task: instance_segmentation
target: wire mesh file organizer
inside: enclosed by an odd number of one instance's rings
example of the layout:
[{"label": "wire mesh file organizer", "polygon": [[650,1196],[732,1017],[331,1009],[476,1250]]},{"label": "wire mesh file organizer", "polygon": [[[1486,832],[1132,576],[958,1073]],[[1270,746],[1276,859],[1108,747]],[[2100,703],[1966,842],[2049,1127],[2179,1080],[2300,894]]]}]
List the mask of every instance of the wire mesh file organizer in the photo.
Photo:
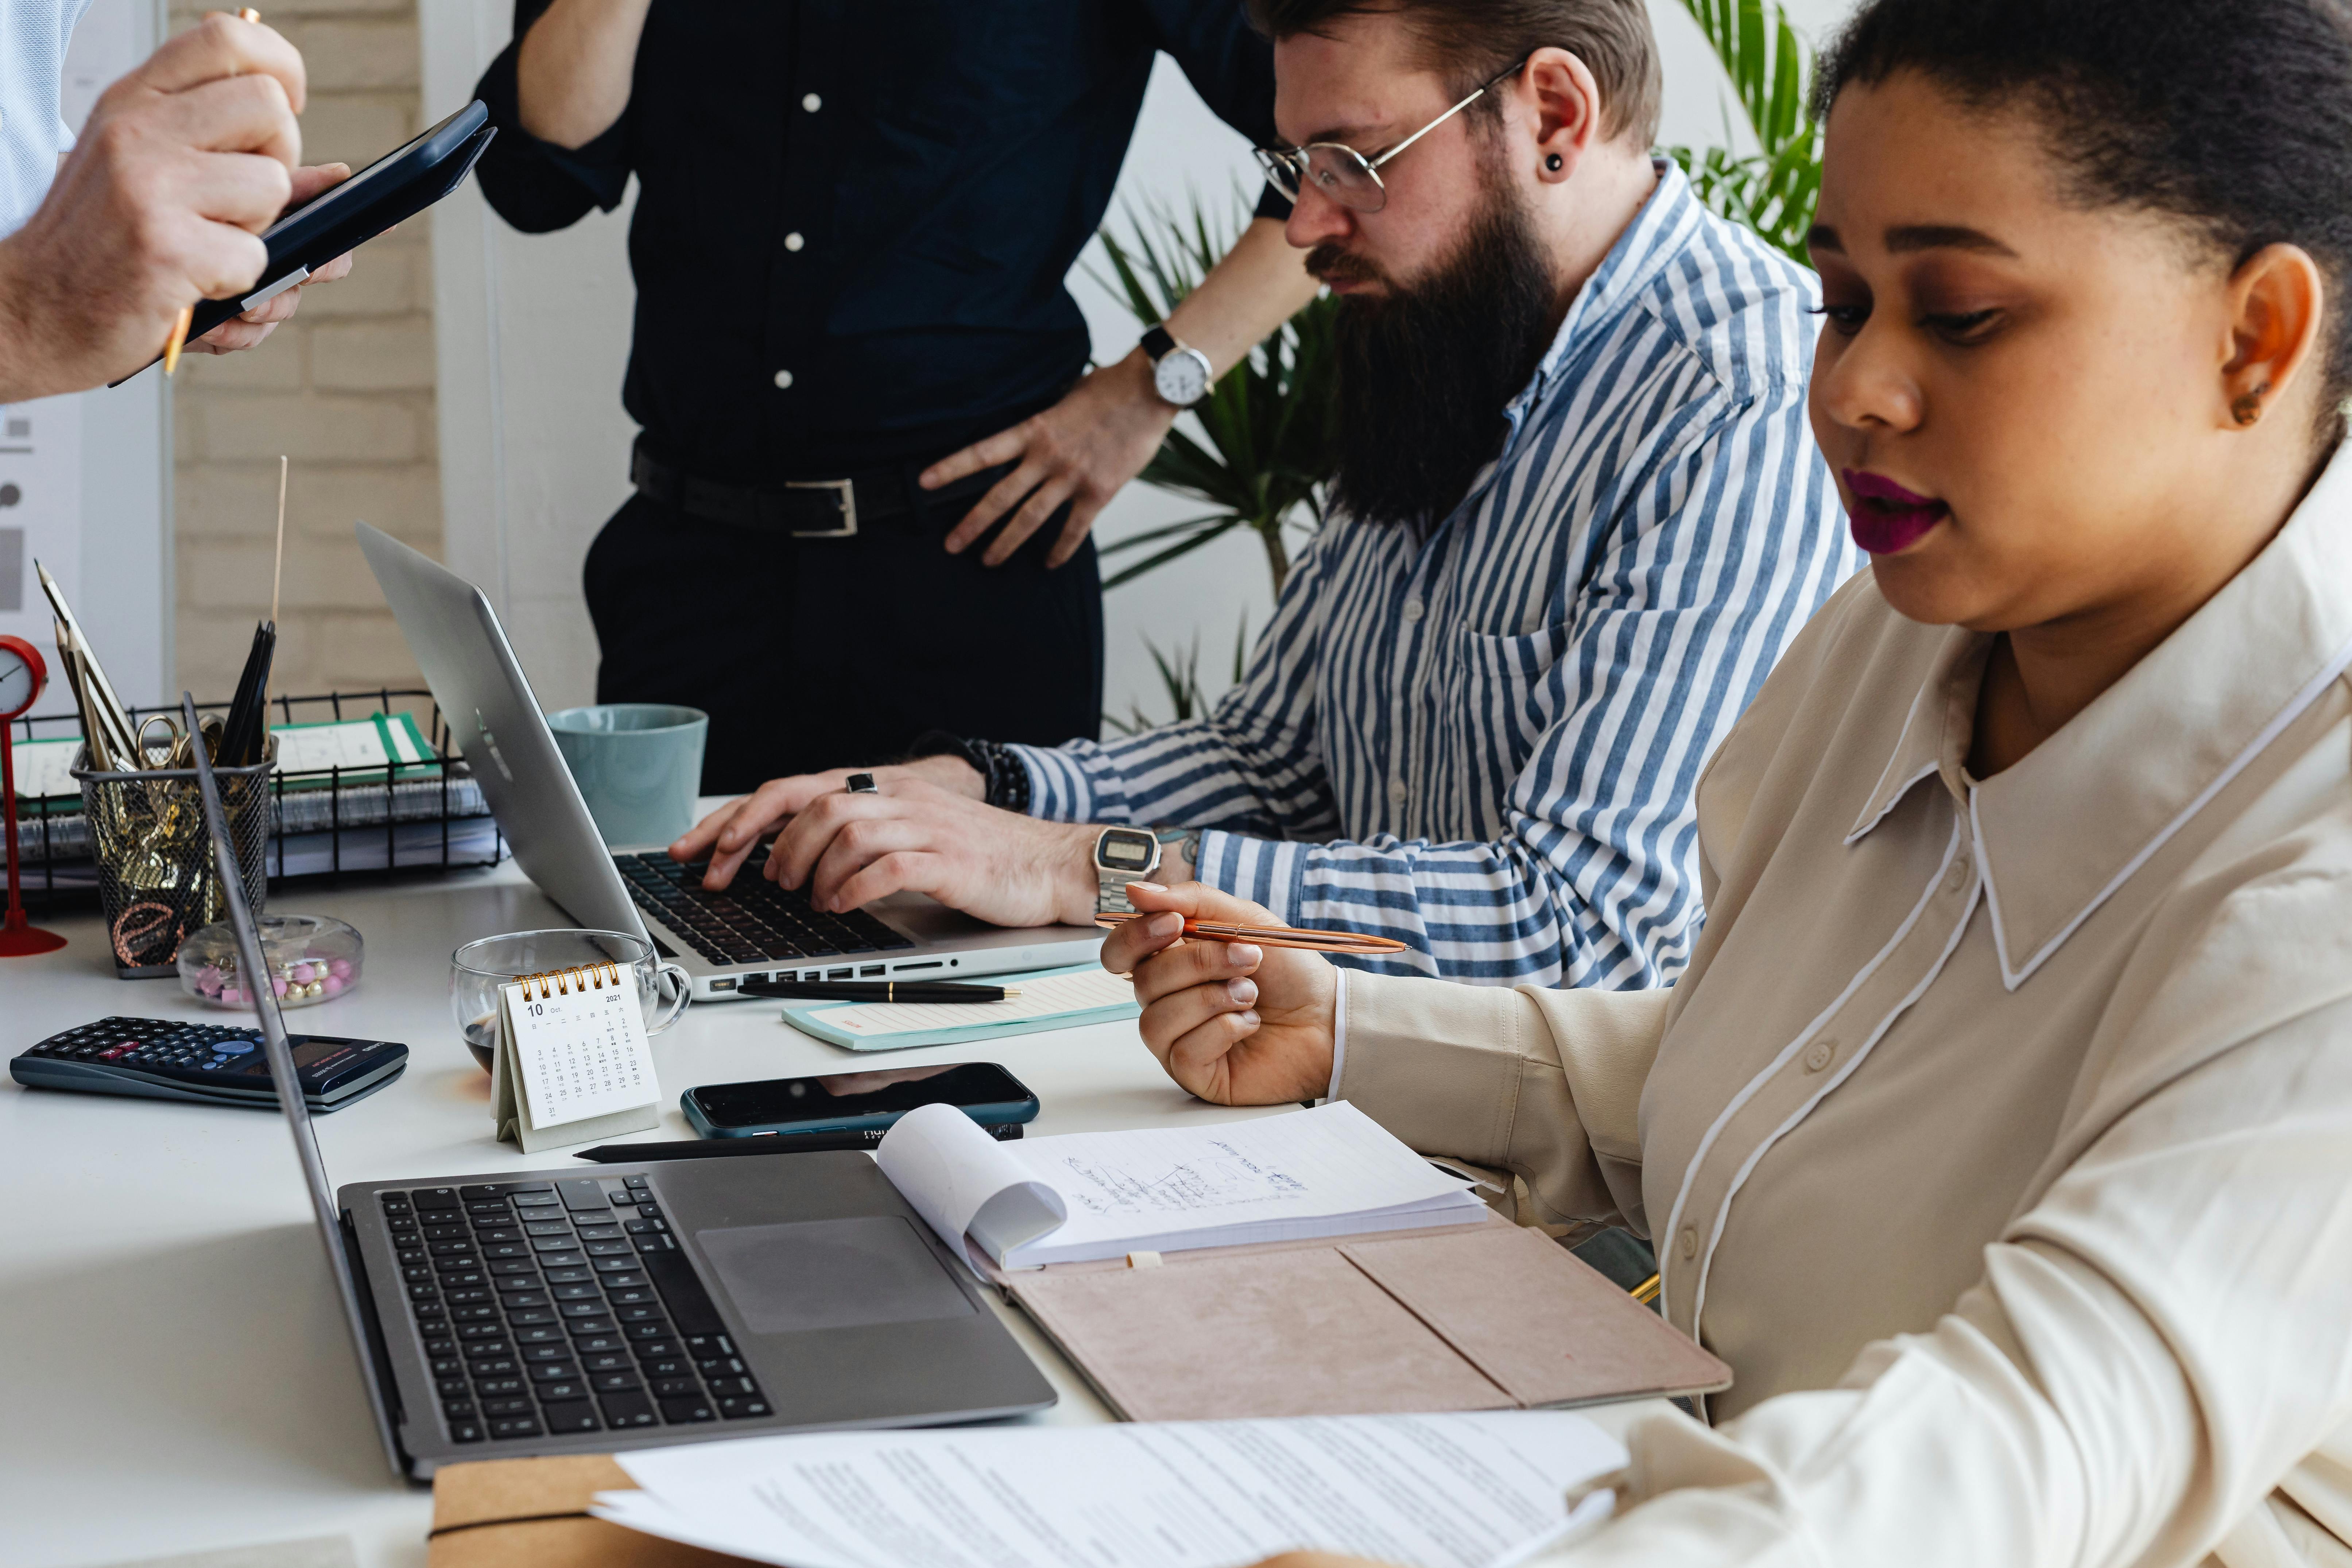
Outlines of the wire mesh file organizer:
[{"label": "wire mesh file organizer", "polygon": [[[373,721],[388,732],[415,736],[418,754],[383,763],[299,767],[286,746],[278,747],[279,768],[268,776],[263,866],[268,879],[340,877],[496,865],[509,851],[493,815],[428,690],[387,689],[272,698],[272,725],[280,743],[288,740],[284,727]],[[16,721],[22,878],[27,897],[78,898],[99,890],[100,877],[85,802],[65,776],[64,757],[79,752],[77,716],[69,711]],[[178,713],[177,708],[135,709],[134,724],[152,713]],[[48,766],[25,763],[55,742]],[[203,712],[226,711],[226,702],[200,704]]]}]

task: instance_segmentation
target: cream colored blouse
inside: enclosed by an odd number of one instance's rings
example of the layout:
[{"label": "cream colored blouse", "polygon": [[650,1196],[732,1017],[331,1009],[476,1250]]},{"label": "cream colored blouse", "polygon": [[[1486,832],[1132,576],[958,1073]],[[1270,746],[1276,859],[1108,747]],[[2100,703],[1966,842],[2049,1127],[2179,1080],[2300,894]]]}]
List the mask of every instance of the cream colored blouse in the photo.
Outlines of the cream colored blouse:
[{"label": "cream colored blouse", "polygon": [[2189,1564],[2352,1563],[2352,458],[2340,458],[2265,552],[2126,678],[2014,767],[1981,782],[1964,771],[1988,637],[1906,622],[1859,576],[1804,631],[1706,771],[1697,806],[1708,922],[1689,970],[1670,992],[1507,991],[1351,973],[1340,1006],[1344,1048],[1333,1089],[1422,1150],[1519,1173],[1551,1218],[1622,1218],[1656,1238],[1667,1314],[1736,1369],[1710,1430],[1675,1416],[1637,1428],[1628,1498],[1612,1524],[1559,1559],[1578,1563]]}]

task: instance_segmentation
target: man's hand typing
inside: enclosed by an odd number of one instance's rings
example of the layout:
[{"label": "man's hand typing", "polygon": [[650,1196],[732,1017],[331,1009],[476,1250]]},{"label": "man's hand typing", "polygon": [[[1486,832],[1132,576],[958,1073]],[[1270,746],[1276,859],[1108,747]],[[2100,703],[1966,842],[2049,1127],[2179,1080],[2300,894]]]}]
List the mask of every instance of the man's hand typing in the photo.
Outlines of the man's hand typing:
[{"label": "man's hand typing", "polygon": [[[871,769],[880,792],[851,794],[842,784],[847,772],[778,780],[713,815],[669,847],[674,858],[691,861],[708,849],[713,858],[705,887],[727,887],[767,826],[782,822],[762,873],[786,888],[803,889],[819,910],[842,912],[900,890],[916,890],[991,923],[1008,926],[1091,922],[1096,893],[1090,850],[1097,830],[1090,826],[1042,822],[980,802],[976,775],[960,760],[934,758],[898,767]],[[964,776],[959,780],[939,764],[948,762]],[[931,774],[945,774],[955,782],[943,786]]]},{"label": "man's hand typing", "polygon": [[[1047,823],[987,805],[980,775],[962,759],[941,754],[898,765],[842,770],[776,779],[709,816],[669,847],[678,861],[711,858],[704,886],[715,890],[728,887],[762,837],[781,826],[762,874],[788,888],[804,888],[818,908],[840,912],[901,890],[916,890],[993,924],[1090,923],[1096,893],[1090,852],[1098,829],[1089,826]],[[879,793],[850,795],[845,781],[858,772],[872,773]]]}]

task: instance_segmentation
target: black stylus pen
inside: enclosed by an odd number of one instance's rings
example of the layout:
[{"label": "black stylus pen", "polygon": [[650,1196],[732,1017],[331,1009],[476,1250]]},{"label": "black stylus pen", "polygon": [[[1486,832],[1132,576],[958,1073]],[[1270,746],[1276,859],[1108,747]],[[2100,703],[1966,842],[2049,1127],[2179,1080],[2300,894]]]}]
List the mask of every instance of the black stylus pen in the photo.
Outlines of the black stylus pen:
[{"label": "black stylus pen", "polygon": [[[887,1129],[869,1129],[846,1131],[766,1134],[715,1139],[679,1140],[631,1144],[608,1144],[576,1152],[573,1157],[596,1163],[609,1163],[845,1150],[869,1150],[878,1144]],[[1022,1139],[1024,1123],[983,1125],[982,1130],[1001,1142]]]},{"label": "black stylus pen", "polygon": [[1019,997],[1020,988],[971,984],[935,982],[808,982],[751,980],[741,984],[739,993],[757,998],[896,1003],[965,1003],[992,1002]]}]

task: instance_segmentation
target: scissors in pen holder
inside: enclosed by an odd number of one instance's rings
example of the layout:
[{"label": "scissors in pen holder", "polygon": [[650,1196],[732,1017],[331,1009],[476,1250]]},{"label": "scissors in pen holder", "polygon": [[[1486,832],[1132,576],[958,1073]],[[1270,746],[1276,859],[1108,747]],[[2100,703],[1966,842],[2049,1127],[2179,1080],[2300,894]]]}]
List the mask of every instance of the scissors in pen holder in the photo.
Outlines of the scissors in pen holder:
[{"label": "scissors in pen holder", "polygon": [[[136,765],[171,770],[188,770],[194,767],[193,750],[181,720],[175,715],[161,713],[147,717],[137,730]],[[198,723],[205,741],[207,761],[219,761],[219,750],[224,724],[219,715],[205,715]],[[163,740],[160,743],[150,740],[149,731],[157,725],[162,727]],[[158,749],[164,752],[162,762],[149,762],[149,755]]]},{"label": "scissors in pen holder", "polygon": [[[1343,931],[1278,927],[1255,927],[1189,919],[1185,919],[1181,934],[1184,938],[1363,956],[1389,955],[1407,951],[1407,943],[1394,939]],[[1100,912],[1095,916],[1096,923],[1110,929],[1151,918],[1151,912]]]}]

